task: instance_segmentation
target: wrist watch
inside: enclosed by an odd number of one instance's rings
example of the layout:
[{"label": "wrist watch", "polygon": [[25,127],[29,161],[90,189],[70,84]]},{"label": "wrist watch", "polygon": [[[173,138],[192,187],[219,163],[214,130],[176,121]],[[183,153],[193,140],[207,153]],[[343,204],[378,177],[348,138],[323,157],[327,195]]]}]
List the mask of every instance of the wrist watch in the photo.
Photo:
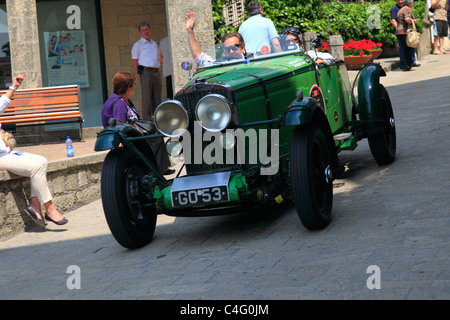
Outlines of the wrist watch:
[{"label": "wrist watch", "polygon": [[10,89],[14,92],[16,91],[16,88],[15,87],[11,85],[9,88]]}]

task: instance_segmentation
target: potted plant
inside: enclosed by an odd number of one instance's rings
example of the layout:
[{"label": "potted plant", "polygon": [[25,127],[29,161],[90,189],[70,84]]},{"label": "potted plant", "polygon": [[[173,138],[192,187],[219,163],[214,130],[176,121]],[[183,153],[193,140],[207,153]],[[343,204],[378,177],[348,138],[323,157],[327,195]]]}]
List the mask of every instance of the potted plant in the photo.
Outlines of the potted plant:
[{"label": "potted plant", "polygon": [[364,39],[358,41],[350,40],[343,44],[344,55],[344,59],[348,70],[356,70],[360,69],[362,65],[363,65],[371,60],[372,56],[369,50],[369,46],[366,40]]},{"label": "potted plant", "polygon": [[367,40],[367,46],[372,56],[371,60],[368,62],[373,62],[373,60],[379,57],[383,50],[381,48],[383,44],[379,42],[376,43],[371,40]]}]

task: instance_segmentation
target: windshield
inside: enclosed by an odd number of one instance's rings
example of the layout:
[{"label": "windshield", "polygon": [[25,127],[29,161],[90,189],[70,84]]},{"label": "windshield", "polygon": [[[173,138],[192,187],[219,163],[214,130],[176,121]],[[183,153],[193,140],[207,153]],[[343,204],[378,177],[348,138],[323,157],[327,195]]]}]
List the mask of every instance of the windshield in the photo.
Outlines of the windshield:
[{"label": "windshield", "polygon": [[209,49],[204,52],[204,56],[200,64],[199,62],[197,67],[210,67],[219,65],[230,64],[254,60],[263,59],[299,52],[303,53],[303,48],[293,39],[289,39],[289,37],[283,34],[279,34],[278,41],[281,46],[274,46],[272,41],[268,46],[266,43],[261,43],[261,45],[257,46],[256,50],[252,52],[248,51],[245,46],[231,45],[226,41],[224,43],[220,43]]}]

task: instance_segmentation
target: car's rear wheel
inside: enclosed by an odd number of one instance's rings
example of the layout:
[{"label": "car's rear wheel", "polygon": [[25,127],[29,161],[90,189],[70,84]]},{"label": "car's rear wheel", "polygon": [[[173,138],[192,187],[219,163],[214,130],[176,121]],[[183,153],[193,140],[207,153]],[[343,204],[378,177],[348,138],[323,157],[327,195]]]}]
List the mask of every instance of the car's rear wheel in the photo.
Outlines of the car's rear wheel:
[{"label": "car's rear wheel", "polygon": [[324,228],[330,223],[331,219],[333,196],[331,169],[331,157],[329,148],[324,133],[318,125],[313,124],[306,127],[296,127],[291,144],[290,166],[292,189],[292,195],[297,213],[302,223],[306,228],[311,230]]},{"label": "car's rear wheel", "polygon": [[380,84],[380,90],[381,112],[382,118],[380,124],[382,127],[382,132],[368,136],[368,142],[373,157],[378,164],[381,165],[392,163],[395,159],[396,151],[396,133],[395,122],[392,105],[388,94],[384,86]]},{"label": "car's rear wheel", "polygon": [[157,216],[155,207],[150,205],[145,199],[142,191],[141,178],[148,170],[146,166],[142,163],[132,151],[125,147],[121,147],[111,150],[108,154],[105,159],[102,170],[101,185],[101,193],[103,208],[108,225],[114,237],[121,246],[131,249],[141,247],[151,242],[155,229]]}]

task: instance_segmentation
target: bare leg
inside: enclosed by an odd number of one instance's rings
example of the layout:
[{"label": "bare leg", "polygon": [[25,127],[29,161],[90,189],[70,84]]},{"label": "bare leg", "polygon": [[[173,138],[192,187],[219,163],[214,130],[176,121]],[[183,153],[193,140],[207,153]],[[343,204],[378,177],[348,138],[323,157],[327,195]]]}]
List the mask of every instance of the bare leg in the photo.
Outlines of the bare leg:
[{"label": "bare leg", "polygon": [[434,47],[433,54],[442,54],[438,49],[439,39],[438,35],[437,37],[436,35],[434,38]]},{"label": "bare leg", "polygon": [[444,49],[444,43],[445,37],[439,37],[439,42],[440,52],[444,54],[446,53]]}]

